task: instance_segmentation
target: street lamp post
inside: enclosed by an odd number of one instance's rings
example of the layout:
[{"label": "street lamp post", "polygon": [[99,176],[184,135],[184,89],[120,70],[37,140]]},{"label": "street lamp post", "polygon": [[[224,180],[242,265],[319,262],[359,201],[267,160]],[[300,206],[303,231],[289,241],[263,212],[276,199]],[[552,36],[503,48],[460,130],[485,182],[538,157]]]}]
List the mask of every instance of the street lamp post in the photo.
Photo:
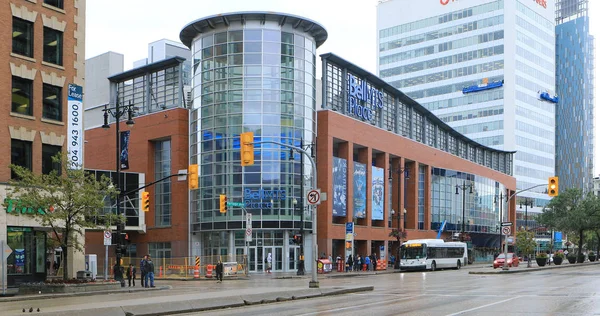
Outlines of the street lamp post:
[{"label": "street lamp post", "polygon": [[[406,213],[406,210],[402,207],[401,192],[402,173],[407,169],[404,166],[399,168],[390,168],[389,180],[392,181],[392,173],[396,173],[398,177],[397,191],[398,205],[398,210],[396,215],[397,219],[397,229],[398,235],[397,240],[398,242],[396,259],[394,263],[394,269],[399,269],[400,265],[399,266],[400,260],[399,262],[400,256],[400,251],[402,235],[403,230],[401,226],[402,215]],[[409,179],[408,174],[403,179]],[[392,215],[397,212],[392,211]]]},{"label": "street lamp post", "polygon": [[[297,275],[305,275],[304,246],[304,214],[305,210],[304,201],[304,156],[302,153],[300,156],[300,184],[301,188],[300,193],[301,196],[300,201],[301,202],[299,207],[301,211],[300,232],[301,240],[300,247],[299,262],[298,266]],[[300,139],[300,149],[306,150],[310,148],[311,152],[310,156],[314,158],[313,148],[313,144],[304,144],[303,139]],[[293,150],[294,149],[290,148],[290,155],[289,160],[294,160],[294,155]],[[294,210],[296,209],[298,201],[294,198]]]},{"label": "street lamp post", "polygon": [[[503,220],[503,207],[502,202],[504,198],[508,198],[508,196],[503,196],[503,194],[504,193],[500,192],[499,196],[495,196],[495,200],[496,198],[498,202],[499,200],[499,219],[500,225],[502,224]],[[502,249],[502,233],[500,230],[499,235],[499,246],[500,252]]]},{"label": "street lamp post", "polygon": [[[103,110],[104,121],[102,128],[106,129],[110,128],[108,121],[109,114],[115,118],[116,138],[116,187],[118,192],[116,199],[116,215],[126,215],[121,213],[121,209],[120,204],[122,195],[122,191],[120,186],[121,180],[121,166],[120,129],[120,118],[126,114],[128,118],[125,125],[130,126],[134,125],[133,116],[133,107],[130,101],[129,105],[122,109],[120,107],[118,97],[114,108],[109,108],[106,104]],[[124,244],[123,236],[125,228],[125,223],[120,221],[117,225],[117,235],[116,258],[116,267],[115,272],[120,273],[121,285],[124,286],[124,280],[121,272],[121,259],[124,253]]]},{"label": "street lamp post", "polygon": [[[533,200],[525,198],[525,204],[524,202],[525,208],[525,230],[529,235],[528,218],[528,206],[533,207]],[[531,267],[531,259],[530,254],[527,254],[528,258],[528,262],[527,267]],[[520,209],[522,209],[523,203],[522,201],[520,204]]]},{"label": "street lamp post", "polygon": [[472,194],[473,192],[473,184],[466,184],[465,180],[462,185],[456,185],[456,192],[455,194],[459,195],[459,190],[460,188],[463,192],[462,203],[462,218],[461,237],[461,241],[464,241],[465,229],[465,219],[466,199],[465,189],[469,188],[469,193]]}]

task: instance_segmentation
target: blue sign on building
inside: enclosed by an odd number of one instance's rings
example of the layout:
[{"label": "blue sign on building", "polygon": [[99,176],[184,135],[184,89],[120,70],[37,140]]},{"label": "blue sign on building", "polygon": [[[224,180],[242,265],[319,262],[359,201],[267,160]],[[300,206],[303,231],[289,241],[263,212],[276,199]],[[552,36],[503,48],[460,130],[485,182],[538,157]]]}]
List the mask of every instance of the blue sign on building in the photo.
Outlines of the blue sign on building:
[{"label": "blue sign on building", "polygon": [[360,80],[355,76],[349,73],[347,78],[348,82],[348,106],[347,111],[349,115],[354,116],[367,121],[372,121],[375,117],[375,109],[383,109],[383,93],[379,90],[369,86],[365,80]]},{"label": "blue sign on building", "polygon": [[260,189],[256,190],[246,189],[244,191],[244,200],[245,208],[250,209],[259,209],[272,208],[274,204],[270,201],[282,200],[286,199],[287,195],[285,190],[268,190]]}]

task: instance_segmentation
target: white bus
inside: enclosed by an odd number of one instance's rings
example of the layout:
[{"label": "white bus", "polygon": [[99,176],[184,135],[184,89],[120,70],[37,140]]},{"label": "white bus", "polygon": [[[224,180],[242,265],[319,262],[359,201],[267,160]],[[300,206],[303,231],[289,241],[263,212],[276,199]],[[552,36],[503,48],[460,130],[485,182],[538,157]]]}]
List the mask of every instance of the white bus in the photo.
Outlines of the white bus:
[{"label": "white bus", "polygon": [[400,259],[400,270],[429,270],[434,271],[438,269],[449,268],[459,269],[468,262],[468,257],[467,244],[462,242],[446,242],[440,239],[422,239],[420,240],[410,240],[404,243],[401,248]]}]

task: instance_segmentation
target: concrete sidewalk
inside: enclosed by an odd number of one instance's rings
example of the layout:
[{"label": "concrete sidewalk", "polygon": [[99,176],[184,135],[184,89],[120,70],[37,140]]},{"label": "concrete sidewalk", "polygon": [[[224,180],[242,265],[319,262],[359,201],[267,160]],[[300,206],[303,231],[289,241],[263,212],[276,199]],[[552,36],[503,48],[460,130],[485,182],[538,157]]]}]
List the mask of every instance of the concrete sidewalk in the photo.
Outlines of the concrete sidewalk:
[{"label": "concrete sidewalk", "polygon": [[[205,289],[201,292],[178,294],[170,294],[149,297],[145,296],[135,297],[116,297],[100,296],[93,300],[89,299],[80,301],[69,298],[56,298],[27,302],[2,303],[2,316],[22,315],[24,308],[27,313],[31,307],[36,315],[69,316],[81,315],[90,316],[108,316],[161,315],[204,311],[278,302],[292,300],[304,299],[368,291],[372,291],[374,286],[336,286],[311,289],[304,287],[268,287],[213,289]],[[41,312],[36,312],[39,307]]]}]

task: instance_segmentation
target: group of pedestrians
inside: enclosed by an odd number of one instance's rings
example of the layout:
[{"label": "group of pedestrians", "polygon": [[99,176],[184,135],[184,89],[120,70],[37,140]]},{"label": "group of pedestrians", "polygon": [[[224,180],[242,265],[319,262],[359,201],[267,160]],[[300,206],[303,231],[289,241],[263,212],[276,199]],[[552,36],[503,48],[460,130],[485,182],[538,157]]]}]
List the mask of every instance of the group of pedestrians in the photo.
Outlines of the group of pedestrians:
[{"label": "group of pedestrians", "polygon": [[[140,265],[141,279],[140,277],[141,286],[147,288],[154,288],[154,264],[151,259],[150,255],[146,255],[140,260]],[[135,282],[137,275],[137,270],[135,266],[131,263],[130,263],[125,273],[127,278],[129,287],[135,287]],[[117,274],[115,271],[115,279],[117,279]],[[121,277],[122,279],[122,271],[121,273]]]},{"label": "group of pedestrians", "polygon": [[346,258],[346,272],[355,271],[370,271],[372,266],[372,271],[376,271],[377,265],[377,260],[375,254],[368,256],[362,256],[357,254],[354,258],[350,255]]}]

